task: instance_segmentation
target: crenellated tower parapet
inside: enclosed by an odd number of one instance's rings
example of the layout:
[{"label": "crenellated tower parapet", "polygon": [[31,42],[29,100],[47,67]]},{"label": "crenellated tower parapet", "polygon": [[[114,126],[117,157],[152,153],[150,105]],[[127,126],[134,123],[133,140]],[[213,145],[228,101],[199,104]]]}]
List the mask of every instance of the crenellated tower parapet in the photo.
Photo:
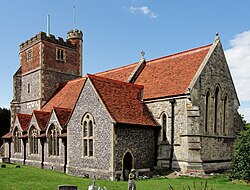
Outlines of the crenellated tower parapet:
[{"label": "crenellated tower parapet", "polygon": [[45,41],[62,46],[64,46],[70,48],[75,48],[75,45],[70,42],[72,41],[66,40],[65,40],[61,37],[56,38],[55,36],[51,34],[47,36],[45,32],[39,32],[38,34],[26,41],[20,44],[20,52],[25,50],[33,46],[37,43],[42,42],[40,41]]}]

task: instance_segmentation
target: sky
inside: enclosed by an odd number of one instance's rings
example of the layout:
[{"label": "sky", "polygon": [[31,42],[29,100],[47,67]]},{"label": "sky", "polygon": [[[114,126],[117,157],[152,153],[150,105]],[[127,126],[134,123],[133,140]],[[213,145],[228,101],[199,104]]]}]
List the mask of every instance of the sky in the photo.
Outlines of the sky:
[{"label": "sky", "polygon": [[250,83],[250,13],[249,9],[250,5],[250,0],[173,0],[107,0],[38,0],[0,0],[0,22],[1,26],[0,35],[0,107],[5,107],[9,108],[12,97],[13,89],[12,78],[19,66],[19,45],[42,31],[46,32],[47,28],[47,15],[50,15],[50,33],[58,37],[62,37],[66,39],[67,32],[75,27],[82,30],[84,34],[83,65],[83,74],[89,73],[91,74],[139,61],[141,51],[145,51],[145,56],[146,60],[168,55],[189,49],[213,43],[216,31],[218,32],[221,40],[239,98],[241,105],[239,111],[245,118],[250,123],[250,88],[248,88]]}]

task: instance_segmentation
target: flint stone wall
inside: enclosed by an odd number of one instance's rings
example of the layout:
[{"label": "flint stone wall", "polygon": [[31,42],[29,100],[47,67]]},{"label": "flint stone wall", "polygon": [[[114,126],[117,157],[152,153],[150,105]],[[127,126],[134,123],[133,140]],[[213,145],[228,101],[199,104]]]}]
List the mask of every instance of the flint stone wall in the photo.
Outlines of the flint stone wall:
[{"label": "flint stone wall", "polygon": [[[113,125],[107,112],[98,96],[96,94],[89,80],[87,80],[85,86],[84,86],[71,118],[68,125],[68,164],[67,168],[69,174],[83,176],[87,174],[91,177],[95,176],[101,178],[112,178],[112,163]],[[83,116],[87,113],[93,114],[94,122],[94,143],[93,150],[94,154],[93,157],[83,157],[83,146],[82,142],[83,132],[83,128],[81,124]]]},{"label": "flint stone wall", "polygon": [[118,171],[122,171],[123,160],[123,156],[124,156],[126,152],[130,152],[132,154],[134,163],[134,167],[136,170],[140,169],[151,168],[154,166],[155,156],[155,138],[154,133],[155,127],[141,126],[123,125],[119,125],[115,127],[115,149],[114,147],[115,155],[114,154],[115,161],[115,170]]},{"label": "flint stone wall", "polygon": [[[79,77],[80,76],[74,75],[53,71],[47,70],[43,70],[42,73],[42,86],[43,84],[42,93],[43,94],[42,98],[44,102],[48,101],[49,99],[54,93],[59,86],[60,83],[67,82],[67,81],[75,79]],[[64,64],[66,63],[62,63],[60,64]]]}]

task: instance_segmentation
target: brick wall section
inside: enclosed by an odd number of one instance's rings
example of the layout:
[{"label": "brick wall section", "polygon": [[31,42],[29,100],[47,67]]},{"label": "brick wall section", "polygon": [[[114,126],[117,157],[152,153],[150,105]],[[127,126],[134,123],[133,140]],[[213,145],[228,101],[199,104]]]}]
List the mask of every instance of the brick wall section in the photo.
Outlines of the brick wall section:
[{"label": "brick wall section", "polygon": [[[82,176],[88,173],[92,178],[94,174],[97,178],[111,178],[112,174],[111,160],[112,154],[112,131],[113,125],[107,112],[100,101],[95,92],[89,80],[87,80],[85,86],[84,86],[77,103],[71,118],[68,124],[67,133],[68,131],[68,173],[74,175]],[[81,121],[85,113],[92,113],[94,120],[94,156],[91,158],[83,157],[82,155],[83,147],[82,143],[83,129],[81,123]]]},{"label": "brick wall section", "polygon": [[[40,56],[41,58],[41,42],[34,44],[32,47],[25,49],[22,51],[20,51],[20,62],[22,66],[22,73],[26,73],[30,71],[34,70],[40,67],[41,67]],[[28,51],[31,50],[32,50],[32,60],[28,60]]]},{"label": "brick wall section", "polygon": [[[78,76],[82,74],[80,73],[79,72],[79,67],[80,63],[78,61],[77,56],[79,56],[78,52],[76,48],[70,48],[63,46],[55,44],[50,43],[45,41],[44,43],[43,41],[43,68],[44,68],[55,71],[69,74]],[[64,50],[65,56],[66,56],[65,61],[56,60],[56,48],[59,48]]]}]

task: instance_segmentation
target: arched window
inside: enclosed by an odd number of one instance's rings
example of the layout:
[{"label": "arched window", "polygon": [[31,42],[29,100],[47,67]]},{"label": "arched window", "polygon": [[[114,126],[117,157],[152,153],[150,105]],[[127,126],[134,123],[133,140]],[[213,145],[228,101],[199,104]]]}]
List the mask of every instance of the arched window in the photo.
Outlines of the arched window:
[{"label": "arched window", "polygon": [[227,110],[228,104],[228,99],[226,95],[224,98],[223,113],[223,124],[222,133],[225,134],[226,132],[227,118],[227,112],[228,108]]},{"label": "arched window", "polygon": [[18,129],[17,126],[14,131],[14,153],[21,153],[21,139],[20,138],[21,134]]},{"label": "arched window", "polygon": [[29,142],[30,150],[30,154],[38,154],[38,140],[37,138],[38,132],[33,126],[32,129],[30,131],[30,135],[29,139],[30,143]]},{"label": "arched window", "polygon": [[215,105],[214,120],[214,134],[218,132],[219,119],[220,109],[220,89],[217,85],[215,93]]},{"label": "arched window", "polygon": [[49,135],[48,142],[49,152],[49,156],[58,156],[59,154],[59,140],[58,136],[59,134],[54,125],[53,124],[50,128],[48,135]]},{"label": "arched window", "polygon": [[94,144],[93,140],[94,134],[94,123],[93,116],[89,113],[87,113],[83,118],[82,122],[83,132],[82,142],[83,144],[83,156],[86,157],[92,157],[94,154]]},{"label": "arched window", "polygon": [[162,141],[166,141],[167,139],[167,118],[165,113],[163,113],[162,118]]},{"label": "arched window", "polygon": [[211,101],[211,96],[210,91],[207,91],[206,95],[205,110],[205,132],[208,132],[208,128],[210,127],[211,119],[210,115]]}]

